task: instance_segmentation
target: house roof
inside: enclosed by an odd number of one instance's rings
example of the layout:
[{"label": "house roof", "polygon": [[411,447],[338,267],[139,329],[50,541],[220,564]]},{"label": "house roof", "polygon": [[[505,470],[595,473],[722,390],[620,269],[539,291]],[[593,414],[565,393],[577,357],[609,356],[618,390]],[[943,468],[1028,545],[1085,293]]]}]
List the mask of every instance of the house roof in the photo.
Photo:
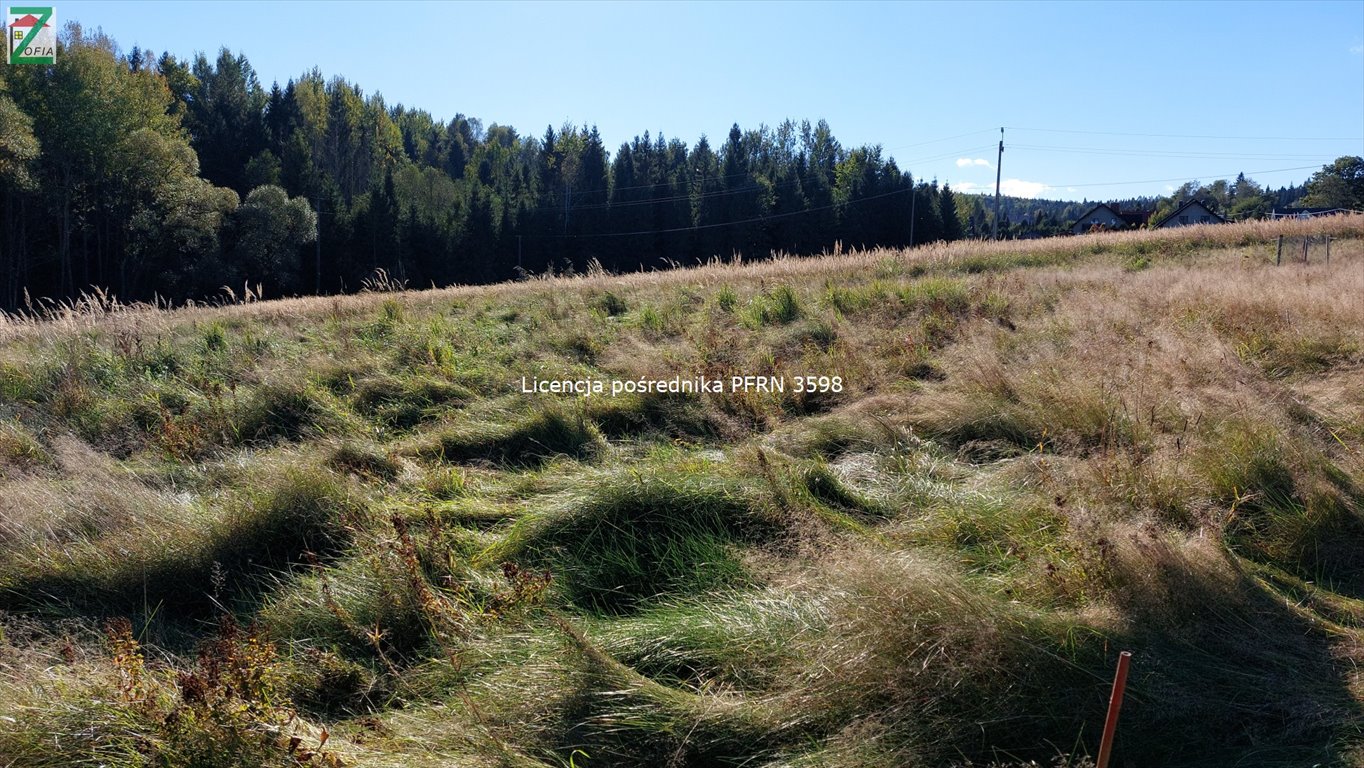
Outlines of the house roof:
[{"label": "house roof", "polygon": [[1226,219],[1215,211],[1212,206],[1198,199],[1190,199],[1177,208],[1177,209],[1162,219],[1154,227],[1160,228],[1192,206],[1199,205],[1215,217],[1220,222],[1225,223]]},{"label": "house roof", "polygon": [[1099,203],[1080,216],[1076,221],[1078,222],[1088,217],[1092,214],[1102,209],[1109,211],[1114,217],[1121,218],[1121,214],[1112,207],[1105,203]]},{"label": "house roof", "polygon": [[1150,219],[1151,211],[1130,211],[1124,212],[1106,203],[1099,203],[1087,211],[1076,220],[1076,224],[1102,209],[1107,211],[1115,217],[1132,226],[1139,226],[1146,223]]},{"label": "house roof", "polygon": [[17,20],[9,26],[14,27],[34,27],[38,22],[38,18],[31,14],[28,14]]}]

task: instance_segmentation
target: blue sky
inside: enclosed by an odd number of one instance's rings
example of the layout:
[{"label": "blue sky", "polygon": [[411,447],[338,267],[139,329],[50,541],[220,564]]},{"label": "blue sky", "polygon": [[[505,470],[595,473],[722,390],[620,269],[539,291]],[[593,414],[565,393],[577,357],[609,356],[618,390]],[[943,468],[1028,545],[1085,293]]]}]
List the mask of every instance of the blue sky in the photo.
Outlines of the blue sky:
[{"label": "blue sky", "polygon": [[101,28],[124,47],[214,56],[221,46],[247,55],[266,87],[317,66],[327,77],[340,74],[366,90],[446,119],[458,112],[539,136],[548,124],[596,124],[610,149],[646,130],[694,142],[704,132],[717,144],[735,121],[745,128],[791,119],[826,119],[843,145],[880,144],[915,176],[949,181],[960,190],[993,189],[998,128],[1005,125],[1004,190],[1029,196],[1100,199],[1163,193],[1187,179],[1211,180],[1243,170],[1270,187],[1296,182],[1340,154],[1364,154],[1364,2],[929,3],[925,2],[368,3],[336,2],[57,2],[58,18]]}]

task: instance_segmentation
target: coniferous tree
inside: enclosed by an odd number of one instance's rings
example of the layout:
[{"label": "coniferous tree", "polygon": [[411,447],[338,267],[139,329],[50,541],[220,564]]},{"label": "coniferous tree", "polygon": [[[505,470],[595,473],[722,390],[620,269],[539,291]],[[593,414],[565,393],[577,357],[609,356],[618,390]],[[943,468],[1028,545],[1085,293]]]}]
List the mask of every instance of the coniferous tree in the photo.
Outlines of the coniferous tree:
[{"label": "coniferous tree", "polygon": [[192,67],[193,80],[188,82],[185,124],[199,158],[202,175],[215,184],[232,188],[243,194],[249,190],[246,174],[248,162],[266,149],[267,133],[264,117],[267,96],[258,83],[255,73],[244,56],[234,56],[224,47],[213,65],[201,54],[196,58]]},{"label": "coniferous tree", "polygon": [[955,194],[950,188],[950,184],[944,183],[939,193],[939,205],[943,239],[951,241],[961,239],[963,235],[959,213],[957,208]]}]

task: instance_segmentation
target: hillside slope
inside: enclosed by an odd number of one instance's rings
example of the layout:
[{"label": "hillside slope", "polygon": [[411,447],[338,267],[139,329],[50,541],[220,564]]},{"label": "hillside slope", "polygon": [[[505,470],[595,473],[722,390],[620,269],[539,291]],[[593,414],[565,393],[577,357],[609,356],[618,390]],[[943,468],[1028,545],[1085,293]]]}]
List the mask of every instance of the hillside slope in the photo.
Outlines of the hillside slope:
[{"label": "hillside slope", "polygon": [[[1117,652],[1135,652],[1114,765],[1364,765],[1364,216],[1326,221],[1246,224],[991,245],[960,244],[620,276],[602,274],[478,288],[275,301],[167,312],[95,301],[41,320],[11,318],[0,325],[0,766],[636,766],[1084,765],[1095,749]],[[1331,263],[1274,265],[1276,235],[1331,232]],[[720,381],[719,393],[609,392],[676,380]],[[522,391],[569,381],[602,383],[592,396]]]}]

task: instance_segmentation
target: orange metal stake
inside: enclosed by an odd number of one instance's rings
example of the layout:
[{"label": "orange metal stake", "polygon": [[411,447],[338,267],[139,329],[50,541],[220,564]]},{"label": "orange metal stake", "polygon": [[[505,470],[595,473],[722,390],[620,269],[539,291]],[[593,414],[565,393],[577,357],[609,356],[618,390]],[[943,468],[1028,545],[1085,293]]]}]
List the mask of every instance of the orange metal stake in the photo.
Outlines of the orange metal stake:
[{"label": "orange metal stake", "polygon": [[1124,650],[1120,655],[1112,690],[1098,756],[1095,768],[1107,768],[1110,756],[1117,723],[1124,694],[1129,665],[1132,654]]}]

